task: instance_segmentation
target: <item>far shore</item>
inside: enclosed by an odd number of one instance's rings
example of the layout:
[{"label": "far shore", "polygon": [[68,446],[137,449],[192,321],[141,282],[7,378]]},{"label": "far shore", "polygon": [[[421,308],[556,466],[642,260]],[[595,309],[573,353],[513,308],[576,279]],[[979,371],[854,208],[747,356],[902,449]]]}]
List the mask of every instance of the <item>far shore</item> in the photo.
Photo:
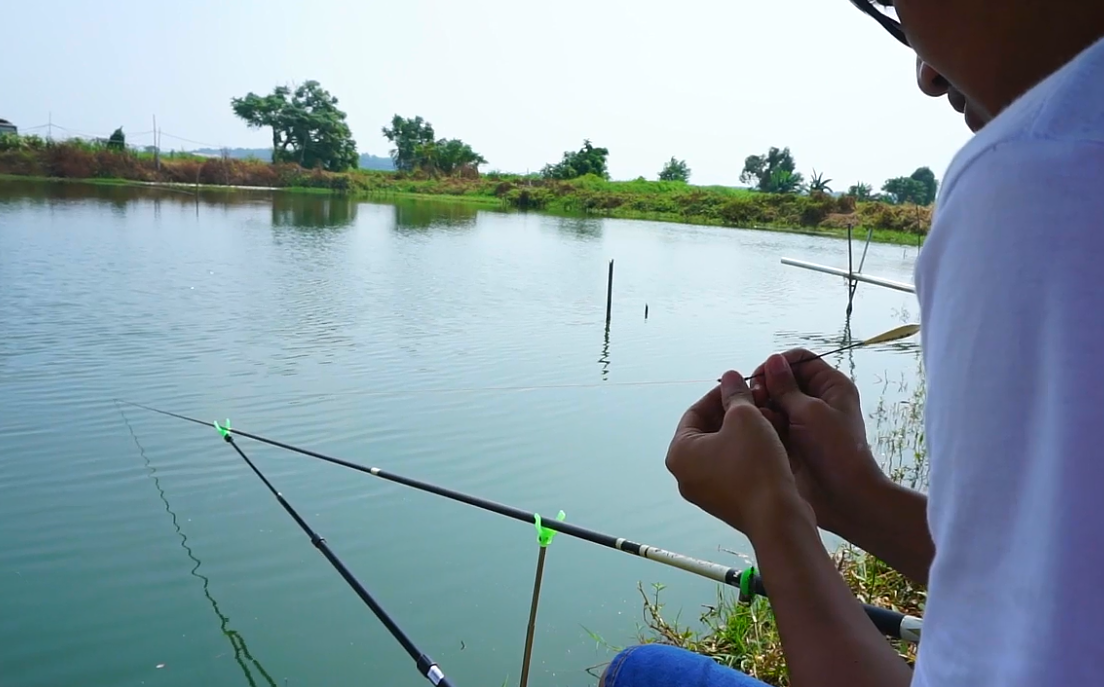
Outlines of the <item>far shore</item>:
[{"label": "far shore", "polygon": [[[847,227],[835,226],[805,227],[763,222],[742,226],[702,214],[638,210],[623,206],[598,210],[580,210],[558,204],[552,207],[518,209],[503,197],[470,193],[428,192],[424,190],[404,190],[375,185],[371,188],[346,191],[338,189],[303,186],[197,183],[166,181],[150,181],[121,178],[73,178],[0,173],[0,181],[35,181],[57,183],[79,183],[112,186],[120,185],[153,188],[164,188],[184,191],[197,190],[208,192],[272,192],[346,195],[367,200],[412,199],[441,202],[456,202],[478,206],[531,211],[560,216],[596,216],[702,226],[715,226],[823,237],[847,239]],[[871,237],[872,242],[914,246],[922,244],[924,235],[914,232],[875,228]],[[851,229],[855,240],[866,241],[867,227],[857,226]],[[389,174],[382,172],[353,172],[365,176],[381,176]],[[424,182],[413,182],[424,187]]]}]

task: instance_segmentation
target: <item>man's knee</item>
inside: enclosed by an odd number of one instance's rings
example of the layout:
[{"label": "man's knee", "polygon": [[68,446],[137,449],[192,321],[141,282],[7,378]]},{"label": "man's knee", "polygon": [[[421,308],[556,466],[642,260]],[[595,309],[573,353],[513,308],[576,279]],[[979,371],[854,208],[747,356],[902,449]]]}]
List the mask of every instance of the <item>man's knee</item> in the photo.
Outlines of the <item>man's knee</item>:
[{"label": "man's knee", "polygon": [[599,681],[599,687],[766,687],[762,683],[734,670],[720,666],[711,658],[672,646],[659,644],[645,644],[627,648],[617,654],[603,672]]}]

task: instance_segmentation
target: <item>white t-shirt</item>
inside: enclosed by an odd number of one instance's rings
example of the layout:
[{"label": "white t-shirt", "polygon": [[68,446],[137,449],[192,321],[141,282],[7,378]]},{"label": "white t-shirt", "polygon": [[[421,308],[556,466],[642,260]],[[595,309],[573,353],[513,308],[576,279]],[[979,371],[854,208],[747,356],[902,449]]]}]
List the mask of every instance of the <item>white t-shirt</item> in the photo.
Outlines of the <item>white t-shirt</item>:
[{"label": "white t-shirt", "polygon": [[939,196],[934,225],[915,268],[928,389],[925,426],[932,465],[928,515],[936,550],[914,685],[929,687],[1079,687],[1104,684],[1104,429],[1104,39],[1019,99],[971,140],[951,163]]}]

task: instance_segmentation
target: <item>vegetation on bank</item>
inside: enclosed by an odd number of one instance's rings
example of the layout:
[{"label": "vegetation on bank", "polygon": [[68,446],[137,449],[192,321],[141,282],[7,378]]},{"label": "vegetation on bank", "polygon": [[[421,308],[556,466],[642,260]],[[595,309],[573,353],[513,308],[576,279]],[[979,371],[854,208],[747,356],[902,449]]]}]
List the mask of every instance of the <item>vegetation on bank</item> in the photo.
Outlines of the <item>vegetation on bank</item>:
[{"label": "vegetation on bank", "polygon": [[[358,170],[330,172],[318,167],[308,170],[295,163],[187,155],[156,155],[113,145],[77,140],[47,141],[36,136],[0,136],[0,174],[71,179],[120,179],[144,182],[316,189],[376,196],[411,195],[459,198],[520,209],[739,227],[801,230],[839,235],[851,224],[859,231],[874,227],[876,240],[916,244],[930,225],[931,207],[872,201],[861,202],[848,195],[836,197],[817,190],[806,194],[765,192],[719,186],[694,186],[681,181],[611,181],[592,172],[601,149],[589,148],[567,155],[548,176],[489,173],[434,174],[421,169],[405,172]],[[574,178],[553,178],[565,168],[586,167],[592,173]]]},{"label": "vegetation on bank", "polygon": [[[684,626],[665,617],[661,595],[664,585],[654,585],[649,593],[639,584],[646,627],[638,639],[642,643],[663,643],[681,647],[711,657],[721,664],[740,670],[768,684],[783,687],[789,684],[781,643],[768,599],[759,598],[748,604],[740,604],[731,590],[719,588],[717,600],[702,613],[698,627]],[[882,398],[872,416],[877,422],[877,447],[892,479],[911,488],[927,489],[928,462],[923,423],[925,396],[923,370],[918,358],[918,379],[912,388],[902,381],[898,390],[908,395],[907,400],[889,405]],[[833,555],[839,572],[857,598],[866,603],[893,609],[911,615],[922,616],[926,601],[926,589],[914,583],[869,553],[845,544]],[[893,640],[892,645],[909,665],[914,665],[917,645]]]}]

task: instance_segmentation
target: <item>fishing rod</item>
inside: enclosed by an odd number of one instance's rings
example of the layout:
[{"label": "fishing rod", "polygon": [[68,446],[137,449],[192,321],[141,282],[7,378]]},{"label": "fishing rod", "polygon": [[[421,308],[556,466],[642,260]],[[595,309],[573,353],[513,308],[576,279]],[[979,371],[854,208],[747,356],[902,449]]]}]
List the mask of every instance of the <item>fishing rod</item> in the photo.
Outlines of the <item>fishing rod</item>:
[{"label": "fishing rod", "polygon": [[[551,518],[541,518],[543,526],[566,535],[684,570],[740,590],[740,601],[750,602],[755,596],[768,597],[766,588],[754,568],[741,570],[622,538],[616,537]],[[404,476],[349,461],[241,430],[226,427],[227,436],[236,435],[354,470],[533,525],[537,522],[538,514]],[[919,642],[922,620],[889,609],[863,604],[866,614],[880,631],[891,638],[914,642]],[[156,413],[207,427],[211,423],[180,414],[121,399],[121,402]]]},{"label": "fishing rod", "polygon": [[402,630],[333,552],[324,539],[315,532],[264,475],[233,439],[228,420],[225,426],[214,423],[223,438],[237,453],[260,479],[277,500],[308,536],[313,544],[333,566],[386,627],[392,635],[403,647],[415,662],[418,669],[433,685],[440,687],[453,687],[437,664],[424,653],[420,651]]}]

